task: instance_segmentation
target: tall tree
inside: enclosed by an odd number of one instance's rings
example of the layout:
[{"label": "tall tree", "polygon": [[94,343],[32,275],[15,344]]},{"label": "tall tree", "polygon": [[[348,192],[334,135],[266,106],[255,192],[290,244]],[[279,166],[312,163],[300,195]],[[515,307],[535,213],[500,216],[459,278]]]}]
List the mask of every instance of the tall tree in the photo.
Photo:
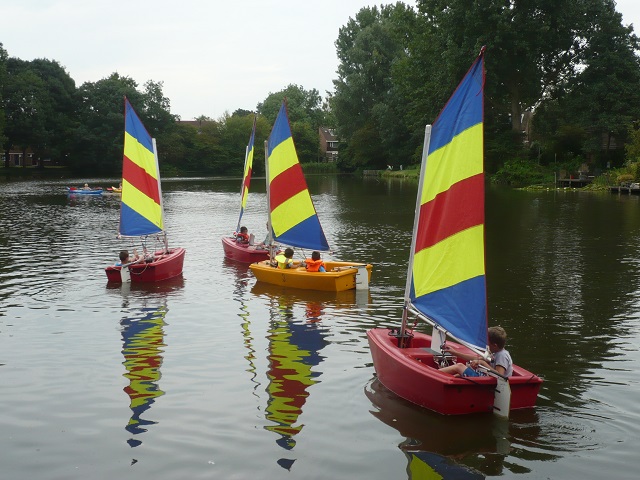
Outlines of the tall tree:
[{"label": "tall tree", "polygon": [[114,73],[108,77],[95,82],[87,82],[80,86],[79,91],[80,104],[79,109],[79,123],[76,147],[69,157],[70,166],[77,171],[114,174],[121,171],[122,152],[124,135],[124,97],[127,96],[135,109],[144,121],[144,111],[145,103],[143,94],[137,90],[137,83],[131,78]]},{"label": "tall tree", "polygon": [[[4,145],[6,141],[6,137],[4,136],[5,120],[5,104],[3,100],[3,93],[4,87],[6,80],[6,65],[8,57],[8,53],[3,47],[2,43],[0,41],[0,145]],[[8,166],[8,157],[5,161],[5,166]]]},{"label": "tall tree", "polygon": [[15,58],[9,58],[6,63],[7,67],[6,79],[3,88],[4,111],[7,122],[4,133],[5,139],[3,146],[7,159],[11,148],[21,148],[24,159],[28,146],[37,149],[46,143],[47,139],[46,122],[46,113],[48,109],[48,96],[45,83],[30,66],[28,62]]},{"label": "tall tree", "polygon": [[539,129],[557,144],[561,138],[560,133],[569,129],[582,131],[584,140],[578,153],[603,165],[609,162],[620,165],[623,161],[623,150],[619,149],[613,157],[611,148],[614,138],[620,144],[627,139],[629,125],[640,118],[640,64],[637,54],[639,47],[638,40],[631,28],[622,25],[622,17],[615,9],[615,4],[609,0],[591,3],[581,35],[585,39],[578,55],[580,66],[578,73],[567,81],[565,90],[542,102],[539,114],[534,117],[534,132]]},{"label": "tall tree", "polygon": [[319,127],[323,125],[325,118],[321,103],[321,98],[317,89],[306,90],[299,86],[291,84],[281,91],[269,94],[265,100],[257,105],[257,112],[265,118],[270,125],[274,123],[283,99],[287,98],[287,108],[293,136],[297,152],[301,162],[306,163],[317,161],[319,153]]},{"label": "tall tree", "polygon": [[[334,82],[335,92],[330,98],[331,111],[335,117],[341,144],[340,162],[349,169],[367,165],[381,166],[387,163],[396,163],[396,159],[406,157],[408,136],[403,112],[406,102],[394,84],[392,74],[394,66],[406,56],[408,41],[414,29],[415,15],[412,9],[400,2],[394,5],[377,7],[364,7],[340,29],[336,45],[339,62],[338,77]],[[358,155],[359,145],[367,146],[368,155]]]},{"label": "tall tree", "polygon": [[[48,158],[58,161],[72,150],[77,126],[77,103],[75,82],[61,65],[56,61],[45,59],[36,59],[30,62],[30,68],[44,82],[46,94],[42,102],[44,109],[44,127],[46,131],[45,143],[38,146],[37,154],[41,159]],[[40,162],[39,164],[42,168],[44,164]],[[37,145],[31,145],[34,149]]]}]

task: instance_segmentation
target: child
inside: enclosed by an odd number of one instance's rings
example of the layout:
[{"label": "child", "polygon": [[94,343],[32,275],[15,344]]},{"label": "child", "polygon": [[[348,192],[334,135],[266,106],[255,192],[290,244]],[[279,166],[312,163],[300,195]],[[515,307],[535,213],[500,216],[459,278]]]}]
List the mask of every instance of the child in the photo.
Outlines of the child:
[{"label": "child", "polygon": [[284,253],[280,253],[274,258],[276,259],[278,268],[283,269],[293,268],[298,266],[300,262],[297,262],[292,259],[294,252],[292,248],[286,248]]},{"label": "child", "polygon": [[309,272],[326,272],[326,269],[324,263],[321,259],[320,253],[317,251],[313,251],[310,258],[305,259],[306,269]]},{"label": "child", "polygon": [[449,373],[458,376],[472,377],[486,375],[482,372],[476,370],[478,365],[483,365],[507,377],[511,376],[513,372],[513,363],[509,352],[504,348],[506,343],[507,336],[506,331],[501,327],[497,326],[488,328],[488,333],[489,349],[494,356],[489,364],[483,360],[475,353],[469,354],[456,351],[450,347],[446,346],[444,348],[459,359],[468,360],[469,366],[462,363],[457,363],[451,366],[441,368],[440,372]]},{"label": "child", "polygon": [[242,226],[240,229],[240,232],[235,234],[236,240],[237,242],[242,243],[249,243],[249,237],[248,230],[246,226]]},{"label": "child", "polygon": [[119,256],[119,261],[116,262],[116,266],[120,266],[128,264],[133,263],[139,260],[140,258],[137,253],[137,249],[133,249],[133,256],[130,256],[128,250],[124,250],[120,251]]}]

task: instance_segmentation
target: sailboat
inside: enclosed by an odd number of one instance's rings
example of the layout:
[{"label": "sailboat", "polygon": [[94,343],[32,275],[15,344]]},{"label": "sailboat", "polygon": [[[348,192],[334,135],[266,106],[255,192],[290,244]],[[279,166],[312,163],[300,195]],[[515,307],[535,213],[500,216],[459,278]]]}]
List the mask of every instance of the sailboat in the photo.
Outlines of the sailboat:
[{"label": "sailboat", "polygon": [[269,245],[254,245],[254,241],[248,240],[244,242],[236,234],[240,231],[242,218],[246,205],[252,173],[252,168],[254,152],[254,145],[256,129],[256,117],[254,117],[254,121],[249,143],[246,149],[243,178],[241,188],[241,206],[235,235],[222,237],[222,241],[225,257],[231,260],[243,263],[251,263],[268,259],[269,257]]},{"label": "sailboat", "polygon": [[[144,283],[161,281],[182,275],[185,249],[180,247],[169,248],[167,237],[164,227],[164,214],[156,142],[149,134],[126,97],[125,98],[125,130],[123,164],[121,205],[118,238],[141,238],[142,251],[139,259],[131,263],[110,266],[105,269],[109,282],[121,282]],[[148,247],[150,241],[154,244]]]},{"label": "sailboat", "polygon": [[[283,101],[269,138],[265,145],[265,156],[268,210],[269,214],[268,227],[274,241],[294,247],[319,251],[329,251],[329,246],[312,201],[301,166],[299,162],[292,136],[285,101]],[[352,289],[368,289],[372,268],[370,264],[350,262],[324,261],[326,272],[309,272],[303,267],[282,269],[273,266],[270,260],[250,264],[250,268],[258,282],[262,282],[295,288],[329,291],[340,291]]]},{"label": "sailboat", "polygon": [[[426,127],[401,325],[399,329],[376,328],[366,332],[376,373],[382,384],[397,395],[418,405],[440,413],[454,415],[481,412],[492,412],[507,418],[510,410],[534,407],[542,381],[538,376],[516,365],[511,376],[506,377],[488,368],[481,377],[457,377],[439,370],[440,364],[456,362],[443,347],[446,343],[461,352],[472,353],[489,360],[484,250],[484,195],[483,120],[484,48],[432,126]],[[432,326],[432,335],[408,330],[408,313]]]}]

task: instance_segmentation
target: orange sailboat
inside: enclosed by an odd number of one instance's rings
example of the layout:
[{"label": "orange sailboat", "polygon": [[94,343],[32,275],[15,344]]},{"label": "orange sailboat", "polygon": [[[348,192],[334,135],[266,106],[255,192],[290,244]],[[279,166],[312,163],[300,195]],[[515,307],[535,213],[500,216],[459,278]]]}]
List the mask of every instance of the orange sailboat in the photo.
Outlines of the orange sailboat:
[{"label": "orange sailboat", "polygon": [[[315,210],[295,148],[287,114],[286,103],[283,101],[269,138],[265,145],[266,180],[269,217],[268,226],[274,241],[289,246],[318,251],[329,251],[329,245]],[[259,282],[304,289],[331,291],[342,291],[352,289],[368,289],[372,268],[370,264],[351,262],[325,261],[326,272],[309,272],[303,267],[282,269],[274,267],[270,260],[251,264],[250,268]]]}]

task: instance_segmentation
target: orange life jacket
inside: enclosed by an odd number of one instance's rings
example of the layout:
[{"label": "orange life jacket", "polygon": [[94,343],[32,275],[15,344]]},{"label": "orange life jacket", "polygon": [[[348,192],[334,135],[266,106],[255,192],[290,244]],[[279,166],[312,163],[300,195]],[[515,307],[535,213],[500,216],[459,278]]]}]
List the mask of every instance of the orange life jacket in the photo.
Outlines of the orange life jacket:
[{"label": "orange life jacket", "polygon": [[236,240],[241,242],[244,243],[248,243],[249,241],[249,234],[243,233],[236,233]]},{"label": "orange life jacket", "polygon": [[324,266],[324,262],[320,259],[321,260],[314,260],[310,258],[306,258],[308,259],[305,259],[306,266],[306,270],[310,272],[318,272],[320,268],[320,267]]}]

